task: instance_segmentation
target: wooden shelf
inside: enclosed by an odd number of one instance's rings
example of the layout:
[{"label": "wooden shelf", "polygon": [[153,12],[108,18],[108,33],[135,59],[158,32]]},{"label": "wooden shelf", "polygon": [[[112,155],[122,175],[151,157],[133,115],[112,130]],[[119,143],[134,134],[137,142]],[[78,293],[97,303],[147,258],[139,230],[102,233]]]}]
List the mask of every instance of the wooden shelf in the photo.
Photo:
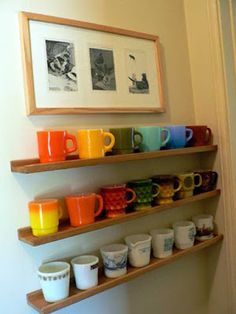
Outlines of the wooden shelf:
[{"label": "wooden shelf", "polygon": [[151,207],[147,209],[132,212],[125,215],[121,217],[99,220],[92,224],[86,225],[79,227],[72,227],[68,224],[64,224],[60,226],[58,232],[56,233],[38,237],[33,236],[32,232],[30,227],[20,228],[18,230],[18,238],[22,241],[33,246],[38,246],[47,243],[70,237],[84,233],[97,230],[124,222],[129,221],[148,215],[160,212],[168,209],[173,208],[194,202],[210,198],[215,196],[220,195],[220,190],[219,189],[199,194],[194,196],[179,200],[173,202],[173,203]]},{"label": "wooden shelf", "polygon": [[181,149],[177,149],[163,150],[152,152],[144,152],[120,155],[106,156],[102,158],[90,159],[79,159],[78,156],[70,156],[67,161],[60,162],[40,163],[39,159],[35,159],[15,160],[11,161],[11,171],[15,172],[28,174],[38,172],[50,171],[81,167],[98,165],[105,164],[111,164],[129,161],[149,159],[164,157],[169,156],[175,156],[189,154],[217,151],[217,145],[209,145],[205,146],[191,147]]},{"label": "wooden shelf", "polygon": [[192,248],[184,250],[176,250],[175,248],[173,255],[164,259],[151,258],[150,264],[144,267],[140,268],[129,267],[127,274],[117,278],[107,278],[102,274],[99,275],[99,281],[98,286],[83,291],[77,289],[74,283],[71,283],[69,297],[65,299],[52,303],[45,302],[41,289],[27,294],[27,303],[40,313],[45,314],[51,313],[57,310],[75,303],[99,293],[103,291],[111,288],[126,282],[154,269],[158,268],[171,263],[178,259],[188,255],[202,250],[208,247],[210,247],[223,240],[223,235],[216,235],[212,239],[202,242],[197,242]]}]

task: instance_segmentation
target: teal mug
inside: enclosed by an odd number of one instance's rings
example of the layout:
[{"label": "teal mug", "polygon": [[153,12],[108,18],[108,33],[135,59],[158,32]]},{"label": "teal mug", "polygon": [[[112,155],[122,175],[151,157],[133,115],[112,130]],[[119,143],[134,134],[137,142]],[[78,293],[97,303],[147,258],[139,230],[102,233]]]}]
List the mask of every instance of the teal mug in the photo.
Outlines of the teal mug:
[{"label": "teal mug", "polygon": [[145,152],[151,151],[155,151],[159,150],[166,145],[166,144],[170,139],[170,131],[166,128],[165,128],[158,126],[143,126],[145,127],[140,127],[136,128],[137,131],[141,133],[143,137],[143,141],[139,145],[140,151]]}]

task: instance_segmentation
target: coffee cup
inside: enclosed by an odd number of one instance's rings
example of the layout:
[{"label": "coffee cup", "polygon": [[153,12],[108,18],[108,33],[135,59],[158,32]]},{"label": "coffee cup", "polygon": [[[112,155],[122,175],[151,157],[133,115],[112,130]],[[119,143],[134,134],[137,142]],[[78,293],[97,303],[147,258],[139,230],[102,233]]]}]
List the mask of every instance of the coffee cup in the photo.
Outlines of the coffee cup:
[{"label": "coffee cup", "polygon": [[[70,134],[66,131],[58,130],[50,130],[46,131],[37,131],[38,152],[40,161],[42,163],[52,162],[63,161],[66,159],[67,155],[77,150],[77,143],[76,138],[74,135]],[[68,143],[70,140],[72,143],[72,147],[68,147]]]},{"label": "coffee cup", "polygon": [[[70,222],[71,226],[77,227],[83,225],[90,224],[94,222],[96,217],[101,214],[101,213],[103,209],[103,201],[102,197],[98,194],[94,193],[79,193],[81,194],[67,195],[65,198],[66,203],[69,215]],[[98,202],[98,209],[96,206]]]},{"label": "coffee cup", "polygon": [[194,194],[197,194],[210,191],[216,189],[217,184],[218,176],[217,172],[210,170],[198,170],[193,173],[201,174],[200,175],[202,179],[202,183],[199,187],[195,187],[194,192]]},{"label": "coffee cup", "polygon": [[112,153],[116,155],[117,154],[126,154],[133,153],[135,149],[137,149],[140,143],[142,142],[143,138],[142,134],[134,129],[133,127],[128,127],[130,128],[111,128],[109,131],[114,135],[115,139],[115,143],[112,149]]},{"label": "coffee cup", "polygon": [[43,264],[39,267],[37,272],[40,282],[44,298],[48,302],[55,302],[67,298],[69,294],[70,271],[70,264],[65,262],[61,262],[51,262]]},{"label": "coffee cup", "polygon": [[133,189],[128,188],[127,189],[126,184],[119,184],[115,185],[109,185],[101,187],[101,194],[103,198],[104,206],[106,213],[106,217],[109,218],[117,217],[126,214],[126,209],[127,205],[131,203],[135,200],[136,196],[136,194]]},{"label": "coffee cup", "polygon": [[178,249],[186,249],[192,247],[194,244],[195,237],[196,233],[196,229],[195,224],[191,221],[179,221],[173,224],[174,233],[174,237],[175,245]]},{"label": "coffee cup", "polygon": [[214,223],[213,222],[213,215],[201,214],[199,215],[193,216],[193,218],[192,219],[196,226],[196,239],[199,241],[204,241],[212,238],[213,236]]},{"label": "coffee cup", "polygon": [[139,146],[141,152],[155,151],[159,150],[166,145],[166,144],[170,139],[170,131],[166,128],[165,128],[158,126],[146,126],[142,127],[139,127],[135,129],[140,132],[142,134],[143,138],[142,144],[141,142]]},{"label": "coffee cup", "polygon": [[54,233],[58,231],[59,219],[61,217],[62,213],[61,207],[60,207],[58,199],[37,199],[39,200],[30,201],[28,204],[30,221],[30,225],[32,229],[32,234],[35,236],[43,236],[49,234]]},{"label": "coffee cup", "polygon": [[156,175],[151,178],[153,182],[159,185],[160,191],[158,195],[155,199],[155,204],[159,205],[172,203],[173,202],[173,198],[176,192],[177,192],[181,189],[182,185],[179,179],[176,177],[172,175]]},{"label": "coffee cup", "polygon": [[165,127],[170,131],[170,139],[167,143],[167,147],[173,149],[180,148],[184,148],[188,143],[191,139],[193,135],[193,131],[189,128],[188,128],[183,125],[170,125]]},{"label": "coffee cup", "polygon": [[199,146],[206,145],[210,144],[210,143],[212,139],[212,132],[210,128],[205,125],[190,125],[187,127],[193,131],[193,135],[192,138],[189,143],[189,146]]},{"label": "coffee cup", "polygon": [[175,196],[177,199],[181,199],[189,197],[193,195],[193,192],[196,187],[200,187],[202,183],[202,178],[200,174],[198,173],[191,172],[187,173],[177,174],[176,177],[180,180],[181,184],[181,189],[177,192],[176,192]]},{"label": "coffee cup", "polygon": [[159,229],[154,229],[150,230],[150,233],[152,237],[152,242],[153,256],[157,258],[165,258],[171,255],[172,255],[173,246],[174,242],[174,230],[169,228],[161,228]]},{"label": "coffee cup", "polygon": [[[111,150],[115,143],[115,138],[113,134],[109,132],[104,131],[103,129],[80,129],[82,130],[78,130],[78,146],[79,158],[83,159],[87,159],[104,157],[106,152],[111,151]],[[110,142],[109,144],[105,144],[107,139],[111,141]]]}]

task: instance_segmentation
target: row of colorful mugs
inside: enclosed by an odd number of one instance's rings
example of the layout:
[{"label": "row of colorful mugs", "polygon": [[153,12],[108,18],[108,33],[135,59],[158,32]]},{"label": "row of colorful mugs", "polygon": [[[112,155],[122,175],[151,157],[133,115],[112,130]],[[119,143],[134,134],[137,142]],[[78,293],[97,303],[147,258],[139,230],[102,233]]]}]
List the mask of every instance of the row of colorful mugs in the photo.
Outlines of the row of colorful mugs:
[{"label": "row of colorful mugs", "polygon": [[102,129],[82,129],[77,131],[78,137],[73,135],[64,130],[46,130],[37,132],[38,150],[39,157],[41,163],[50,162],[63,161],[71,153],[78,151],[79,158],[83,159],[87,159],[104,157],[107,152],[114,154],[123,154],[132,153],[135,151],[156,151],[165,148],[182,148],[186,146],[197,146],[206,145],[210,143],[212,136],[211,129],[204,125],[185,126],[181,125],[173,125],[165,127],[153,126],[145,126],[136,128],[132,127],[124,128],[111,128],[108,132]]},{"label": "row of colorful mugs", "polygon": [[[173,224],[173,228],[156,229],[150,230],[149,234],[135,234],[125,237],[125,244],[116,243],[104,246],[100,248],[103,262],[105,276],[109,278],[115,278],[127,274],[127,259],[132,267],[144,267],[150,263],[151,249],[155,258],[165,258],[172,255],[174,242],[177,249],[187,249],[194,245],[195,236],[197,240],[204,241],[213,237],[213,228],[214,230],[213,216],[209,215],[198,215],[193,217],[192,221],[180,221]],[[54,302],[69,296],[70,264],[65,262],[50,262],[40,266],[38,270],[38,274],[45,300],[49,302]],[[98,278],[99,258],[94,255],[83,255],[72,258],[71,262],[75,279],[76,287],[81,290],[85,290],[98,285]]]},{"label": "row of colorful mugs", "polygon": [[[126,214],[126,209],[129,204],[131,210],[140,210],[148,208],[158,205],[171,203],[176,199],[186,198],[193,195],[193,193],[206,192],[215,189],[218,175],[215,171],[208,170],[200,171],[174,175],[158,175],[148,179],[143,179],[130,181],[126,184],[109,185],[101,187],[100,194],[92,193],[79,193],[65,196],[65,202],[69,217],[71,226],[76,227],[83,225],[94,223],[96,217],[100,215],[104,209],[107,218],[112,218],[121,216]],[[41,199],[32,201],[28,203],[30,218],[30,224],[32,229],[33,235],[40,236],[57,232],[62,211],[59,199]]]}]

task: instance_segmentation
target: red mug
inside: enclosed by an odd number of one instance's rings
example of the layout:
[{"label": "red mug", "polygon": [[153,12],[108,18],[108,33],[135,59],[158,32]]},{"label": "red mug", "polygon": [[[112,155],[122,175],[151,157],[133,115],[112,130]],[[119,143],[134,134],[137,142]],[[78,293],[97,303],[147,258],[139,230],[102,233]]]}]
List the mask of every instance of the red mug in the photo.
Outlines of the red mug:
[{"label": "red mug", "polygon": [[[77,144],[76,137],[73,135],[68,133],[67,131],[59,130],[58,131],[54,130],[46,131],[47,130],[43,131],[37,131],[38,149],[39,156],[40,160],[41,163],[61,161],[65,160],[67,155],[77,150]],[[67,144],[69,140],[72,141],[73,146],[69,148]]]},{"label": "red mug", "polygon": [[189,142],[188,146],[201,146],[210,144],[210,143],[212,139],[212,132],[210,128],[205,125],[191,125],[186,127],[193,130],[193,135],[190,141]]},{"label": "red mug", "polygon": [[[101,195],[93,193],[81,193],[79,194],[69,195],[65,197],[66,205],[68,210],[70,221],[71,226],[77,227],[82,225],[89,224],[94,222],[96,217],[102,212],[103,208],[103,199]],[[96,207],[97,203],[98,201],[98,208]]]},{"label": "red mug", "polygon": [[[125,210],[128,204],[134,201],[136,197],[136,193],[131,189],[126,187],[126,184],[121,184],[119,185],[111,185],[105,186],[101,188],[101,194],[103,198],[104,203],[104,207],[106,211],[106,217],[109,218],[117,217],[126,214]],[[131,197],[132,198],[128,198],[130,193]]]}]

